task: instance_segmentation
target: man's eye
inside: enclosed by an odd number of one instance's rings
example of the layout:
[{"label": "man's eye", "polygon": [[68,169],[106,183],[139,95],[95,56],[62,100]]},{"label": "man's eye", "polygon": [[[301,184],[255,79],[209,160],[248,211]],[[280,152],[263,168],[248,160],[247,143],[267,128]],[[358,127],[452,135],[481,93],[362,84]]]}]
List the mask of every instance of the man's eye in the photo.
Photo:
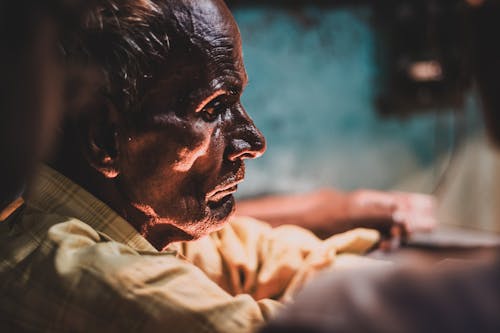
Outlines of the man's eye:
[{"label": "man's eye", "polygon": [[203,118],[207,121],[212,121],[216,120],[219,115],[225,110],[225,108],[224,104],[220,101],[215,101],[208,104],[202,109],[201,114]]}]

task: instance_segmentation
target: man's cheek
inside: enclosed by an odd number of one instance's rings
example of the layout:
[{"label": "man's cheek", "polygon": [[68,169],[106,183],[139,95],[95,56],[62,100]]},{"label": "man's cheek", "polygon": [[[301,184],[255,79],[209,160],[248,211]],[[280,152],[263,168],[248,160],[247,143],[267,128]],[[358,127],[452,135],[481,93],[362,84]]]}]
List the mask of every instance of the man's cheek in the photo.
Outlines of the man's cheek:
[{"label": "man's cheek", "polygon": [[177,155],[176,159],[173,164],[173,170],[179,172],[186,172],[191,169],[194,163],[201,157],[207,154],[210,144],[211,130],[210,132],[200,133],[199,135],[193,136],[188,145],[179,147],[177,151]]}]

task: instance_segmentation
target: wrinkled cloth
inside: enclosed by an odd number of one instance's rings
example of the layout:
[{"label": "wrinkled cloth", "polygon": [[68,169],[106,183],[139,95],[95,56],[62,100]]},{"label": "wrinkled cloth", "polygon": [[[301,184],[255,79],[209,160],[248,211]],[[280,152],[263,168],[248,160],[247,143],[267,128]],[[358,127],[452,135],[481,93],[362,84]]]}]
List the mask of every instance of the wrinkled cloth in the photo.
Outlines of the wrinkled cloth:
[{"label": "wrinkled cloth", "polygon": [[283,306],[271,298],[285,300],[317,270],[324,268],[335,269],[336,252],[362,252],[371,247],[378,239],[378,233],[370,230],[354,231],[322,242],[305,230],[291,226],[272,229],[264,223],[245,218],[236,219],[222,230],[198,241],[174,244],[165,251],[159,252],[126,221],[104,204],[80,187],[50,168],[43,168],[33,194],[20,214],[16,214],[15,221],[0,224],[0,327],[2,331],[70,332],[145,332],[163,330],[183,332],[250,332],[258,328]]},{"label": "wrinkled cloth", "polygon": [[372,247],[379,240],[379,235],[375,230],[357,229],[334,236],[324,241],[319,240],[312,232],[292,225],[286,225],[274,228],[263,222],[247,217],[234,217],[228,226],[223,229],[195,242],[182,242],[179,252],[203,271],[215,282],[232,295],[249,294],[255,299],[271,298],[287,301],[310,279],[318,272],[326,269],[337,270],[350,267],[365,267],[373,265],[384,265],[388,263],[358,256]]}]

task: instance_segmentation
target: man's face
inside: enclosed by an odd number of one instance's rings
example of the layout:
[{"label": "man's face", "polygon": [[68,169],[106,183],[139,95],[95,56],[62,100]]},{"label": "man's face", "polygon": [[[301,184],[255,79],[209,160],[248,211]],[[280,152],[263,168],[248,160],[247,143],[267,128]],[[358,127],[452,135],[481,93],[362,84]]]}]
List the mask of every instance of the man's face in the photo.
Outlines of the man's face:
[{"label": "man's face", "polygon": [[[225,5],[217,1],[196,1],[191,7],[189,1],[182,1],[187,6],[176,10],[179,29],[171,40],[172,51],[165,62],[165,66],[158,70],[158,78],[143,100],[141,110],[118,130],[120,172],[117,182],[132,204],[142,212],[153,218],[151,225],[141,226],[147,238],[163,237],[162,234],[177,234],[178,240],[195,239],[220,228],[234,209],[234,199],[232,194],[244,177],[244,159],[259,157],[265,151],[265,140],[240,103],[240,96],[247,81],[241,53],[241,42],[238,29]],[[190,10],[190,15],[185,15],[186,10]]]}]

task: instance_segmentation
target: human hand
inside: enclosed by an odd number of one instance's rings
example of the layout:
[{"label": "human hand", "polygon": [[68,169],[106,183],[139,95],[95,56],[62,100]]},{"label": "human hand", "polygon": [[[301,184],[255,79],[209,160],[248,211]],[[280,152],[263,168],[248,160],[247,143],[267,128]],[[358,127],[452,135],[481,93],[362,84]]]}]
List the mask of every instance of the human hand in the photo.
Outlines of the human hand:
[{"label": "human hand", "polygon": [[294,195],[272,196],[238,202],[237,209],[237,214],[251,216],[267,222],[275,227],[285,224],[293,224],[309,229],[322,238],[326,238],[332,235],[360,227],[377,229],[393,244],[397,244],[411,234],[415,232],[432,230],[436,223],[434,211],[436,202],[432,196],[421,194],[398,192],[385,192],[370,190],[359,190],[351,192],[344,192],[329,188],[323,188],[309,193]]},{"label": "human hand", "polygon": [[436,203],[434,197],[429,195],[403,192],[385,192],[369,190],[359,190],[347,194],[346,207],[346,215],[349,220],[357,226],[373,228],[380,230],[386,237],[386,241],[382,242],[382,247],[393,247],[401,241],[403,241],[413,233],[418,232],[429,232],[433,230],[437,223],[435,212]]}]

